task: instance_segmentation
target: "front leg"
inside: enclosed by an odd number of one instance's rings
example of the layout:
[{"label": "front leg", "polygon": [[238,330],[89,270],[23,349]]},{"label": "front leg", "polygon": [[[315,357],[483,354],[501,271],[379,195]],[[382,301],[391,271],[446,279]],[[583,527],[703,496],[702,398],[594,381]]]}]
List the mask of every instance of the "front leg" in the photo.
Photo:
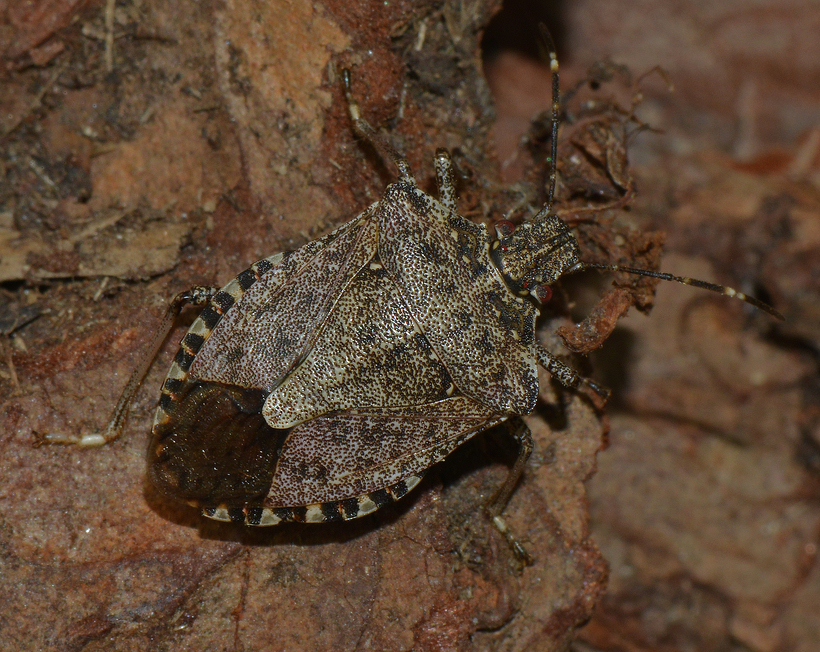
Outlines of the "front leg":
[{"label": "front leg", "polygon": [[534,344],[531,349],[539,364],[543,367],[556,379],[564,386],[573,389],[577,389],[583,385],[590,389],[605,402],[610,397],[610,390],[600,385],[588,378],[581,376],[575,369],[559,360],[552,354],[538,344]]}]

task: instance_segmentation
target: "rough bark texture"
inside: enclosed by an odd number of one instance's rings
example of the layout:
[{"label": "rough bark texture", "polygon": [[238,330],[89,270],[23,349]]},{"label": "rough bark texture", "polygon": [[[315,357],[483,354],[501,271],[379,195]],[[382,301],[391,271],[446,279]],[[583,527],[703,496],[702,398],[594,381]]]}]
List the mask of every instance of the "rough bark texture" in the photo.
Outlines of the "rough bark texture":
[{"label": "rough bark texture", "polygon": [[104,449],[34,448],[37,433],[91,431],[101,425],[172,295],[194,284],[223,284],[258,258],[298,246],[338,225],[377,199],[395,172],[352,133],[337,71],[348,66],[364,114],[406,152],[423,188],[433,188],[432,156],[438,145],[457,150],[458,167],[471,178],[462,184],[461,211],[485,220],[497,219],[507,203],[489,133],[494,117],[489,90],[481,72],[479,36],[500,3],[390,2],[228,2],[40,4],[28,13],[1,5],[4,17],[2,119],[4,172],[0,240],[3,340],[0,520],[0,633],[5,649],[106,650],[354,650],[561,649],[589,616],[605,584],[605,563],[589,537],[584,482],[601,445],[603,426],[592,405],[577,395],[554,393],[545,377],[543,403],[531,420],[538,451],[507,512],[508,521],[538,561],[521,573],[507,547],[480,512],[516,454],[509,441],[491,432],[464,447],[405,500],[369,518],[336,526],[289,526],[256,532],[204,521],[195,512],[164,503],[144,481],[144,447],[159,383],[185,325],[174,331],[135,401],[123,438]]},{"label": "rough bark texture", "polygon": [[[604,82],[567,95],[567,121],[562,130],[558,210],[577,230],[586,260],[656,267],[667,231],[664,270],[722,282],[769,298],[788,318],[781,326],[728,300],[669,283],[659,289],[653,315],[616,320],[632,305],[650,308],[655,284],[624,277],[601,298],[596,274],[561,283],[540,335],[545,344],[589,353],[612,334],[594,366],[614,391],[610,444],[589,487],[594,535],[612,567],[609,593],[601,600],[608,570],[589,532],[586,488],[607,422],[584,398],[543,383],[543,401],[529,421],[537,448],[506,516],[537,561],[522,573],[480,511],[515,455],[510,442],[490,432],[464,446],[400,503],[358,522],[252,531],[213,523],[162,501],[144,482],[144,448],[158,388],[185,324],[173,331],[136,399],[122,440],[98,451],[34,447],[37,432],[93,431],[103,423],[172,295],[194,284],[221,285],[261,256],[296,247],[338,225],[378,198],[394,171],[352,135],[336,71],[348,66],[364,115],[406,153],[422,187],[432,190],[435,147],[457,148],[461,213],[479,220],[522,219],[544,198],[545,120],[534,116],[549,106],[549,75],[530,61],[510,53],[486,61],[486,72],[501,118],[497,126],[478,41],[500,2],[241,2],[115,3],[69,0],[14,5],[0,0],[0,159],[5,180],[0,190],[0,637],[7,650],[564,650],[601,599],[582,644],[604,650],[814,650],[820,637],[820,574],[817,569],[820,394],[815,355],[820,341],[820,228],[817,17],[807,2],[776,8],[747,3],[675,4],[587,0],[551,7],[567,90],[579,79]],[[630,143],[630,168],[620,137],[639,87],[646,97],[637,114],[666,134],[643,134]],[[659,75],[634,84],[635,76],[660,63],[677,86],[671,95]],[[607,56],[629,65],[634,77],[612,64],[588,67]],[[632,211],[621,210],[638,188]]]},{"label": "rough bark texture", "polygon": [[[615,391],[607,411],[611,417],[610,448],[598,456],[598,471],[589,484],[593,536],[610,564],[609,588],[589,625],[580,633],[579,649],[646,651],[701,650],[810,651],[820,642],[818,550],[818,445],[820,429],[817,357],[820,316],[820,93],[820,44],[816,37],[820,16],[812,4],[608,2],[585,0],[559,10],[565,89],[602,56],[629,65],[634,75],[661,64],[676,87],[670,94],[659,76],[642,81],[645,98],[637,113],[664,133],[639,135],[629,150],[637,193],[632,209],[615,220],[667,232],[663,270],[723,282],[769,299],[787,316],[781,325],[736,303],[671,284],[660,284],[651,316],[629,314],[595,357],[595,368]],[[529,117],[549,100],[548,77],[517,56],[506,53],[486,69],[499,104],[499,150],[527,130]]]}]

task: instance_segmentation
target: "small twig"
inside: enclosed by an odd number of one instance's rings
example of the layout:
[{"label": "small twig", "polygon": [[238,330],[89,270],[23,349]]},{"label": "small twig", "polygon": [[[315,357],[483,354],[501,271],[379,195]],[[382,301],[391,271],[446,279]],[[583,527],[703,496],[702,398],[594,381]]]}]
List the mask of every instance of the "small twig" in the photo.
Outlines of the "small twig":
[{"label": "small twig", "polygon": [[787,175],[790,179],[797,180],[805,178],[808,174],[815,159],[820,151],[820,129],[814,128],[809,131],[808,136],[805,141],[799,148],[795,154],[787,170]]},{"label": "small twig", "polygon": [[414,50],[417,52],[421,51],[426,37],[427,27],[426,20],[422,20],[420,24],[416,42],[415,41]]},{"label": "small twig", "polygon": [[105,276],[102,281],[99,287],[95,293],[92,300],[95,302],[99,301],[109,281],[110,277]]},{"label": "small twig", "polygon": [[207,105],[199,108],[193,109],[193,113],[200,113],[220,110],[223,107],[219,104],[210,104],[212,105]]},{"label": "small twig", "polygon": [[65,59],[62,63],[56,66],[52,74],[26,109],[21,113],[19,117],[0,134],[0,137],[5,137],[11,133],[33,112],[40,106],[42,99],[47,91],[52,86],[68,64],[68,59]]},{"label": "small twig", "polygon": [[104,17],[105,23],[105,49],[104,58],[106,69],[109,73],[114,70],[113,52],[114,44],[114,26],[115,0],[106,0],[105,13]]},{"label": "small twig", "polygon": [[6,356],[6,360],[13,388],[11,396],[19,395],[21,392],[21,388],[14,363],[13,364],[12,348],[10,345],[4,346]]}]

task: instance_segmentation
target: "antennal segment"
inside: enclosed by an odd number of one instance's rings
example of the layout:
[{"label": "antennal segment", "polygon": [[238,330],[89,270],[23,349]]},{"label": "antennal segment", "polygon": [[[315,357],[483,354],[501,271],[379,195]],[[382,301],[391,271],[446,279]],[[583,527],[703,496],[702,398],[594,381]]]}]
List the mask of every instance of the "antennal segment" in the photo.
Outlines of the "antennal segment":
[{"label": "antennal segment", "polygon": [[539,23],[539,28],[548,49],[552,79],[552,107],[551,130],[551,155],[548,194],[546,204],[533,219],[538,220],[552,213],[557,177],[557,158],[560,104],[559,69],[555,44],[547,28],[543,23]]},{"label": "antennal segment", "polygon": [[571,271],[575,272],[590,269],[619,272],[655,278],[667,281],[672,281],[691,286],[700,288],[730,297],[739,299],[780,320],[785,321],[784,316],[766,303],[732,288],[701,280],[678,276],[670,274],[615,265],[606,265],[590,263],[582,263]]}]

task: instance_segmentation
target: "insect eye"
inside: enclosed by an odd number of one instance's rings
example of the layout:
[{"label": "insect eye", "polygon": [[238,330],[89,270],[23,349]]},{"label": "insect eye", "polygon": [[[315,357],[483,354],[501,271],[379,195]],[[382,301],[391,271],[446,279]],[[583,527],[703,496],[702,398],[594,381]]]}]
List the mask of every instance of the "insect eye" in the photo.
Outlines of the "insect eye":
[{"label": "insect eye", "polygon": [[513,233],[515,229],[515,225],[511,221],[507,220],[501,220],[495,223],[495,228],[498,239],[509,237]]},{"label": "insect eye", "polygon": [[553,293],[551,287],[548,285],[544,284],[536,287],[535,292],[537,299],[543,303],[547,303],[552,297]]}]

